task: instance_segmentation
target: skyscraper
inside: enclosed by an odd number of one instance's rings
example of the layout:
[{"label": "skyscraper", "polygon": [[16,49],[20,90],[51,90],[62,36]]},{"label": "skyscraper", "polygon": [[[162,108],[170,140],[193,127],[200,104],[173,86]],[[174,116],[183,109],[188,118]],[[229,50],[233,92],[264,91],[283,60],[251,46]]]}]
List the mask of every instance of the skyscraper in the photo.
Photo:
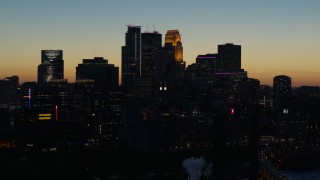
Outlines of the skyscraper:
[{"label": "skyscraper", "polygon": [[182,63],[183,61],[183,48],[181,40],[181,36],[180,35],[179,30],[168,30],[166,35],[165,38],[165,46],[170,46],[174,47],[175,57],[175,61],[178,62]]},{"label": "skyscraper", "polygon": [[7,107],[10,111],[17,107],[19,103],[19,95],[18,97],[19,91],[19,77],[15,75],[15,76],[8,77],[4,78],[6,79],[0,80],[0,107]]},{"label": "skyscraper", "polygon": [[141,34],[141,72],[140,76],[143,76],[154,77],[155,75],[156,56],[157,52],[158,49],[161,48],[162,42],[162,34],[159,33],[155,31],[153,32],[146,32]]},{"label": "skyscraper", "polygon": [[156,69],[157,69],[156,62],[156,56],[158,52],[158,49],[161,48],[162,40],[162,35],[155,31],[153,32],[146,32],[141,34],[141,70],[139,76],[136,77],[134,81],[134,93],[137,98],[138,96],[140,100],[145,101],[150,101],[154,99],[155,95]]},{"label": "skyscraper", "polygon": [[277,109],[282,110],[288,109],[290,104],[291,96],[291,78],[288,76],[282,75],[278,75],[280,76],[275,76],[273,79],[273,89],[274,105]]},{"label": "skyscraper", "polygon": [[64,79],[64,68],[63,51],[61,50],[42,50],[41,53],[41,63],[38,67],[38,83],[40,83],[40,84],[49,82],[52,79]]},{"label": "skyscraper", "polygon": [[49,62],[43,62],[45,63],[41,63],[38,67],[38,83],[41,84],[49,82],[52,78],[53,79],[54,70],[54,66]]},{"label": "skyscraper", "polygon": [[125,46],[122,46],[122,86],[128,91],[132,91],[134,84],[134,80],[136,76],[141,74],[141,26],[135,26],[129,25],[127,31],[125,35]]},{"label": "skyscraper", "polygon": [[216,71],[217,73],[218,62],[219,64],[219,58],[218,54],[208,54],[204,55],[198,55],[196,58],[196,63],[198,70],[198,79],[204,80],[208,80],[212,79],[213,76]]},{"label": "skyscraper", "polygon": [[118,87],[118,82],[119,78],[118,71],[119,71],[117,66],[116,68],[113,64],[108,64],[108,60],[103,59],[103,57],[94,57],[94,59],[83,59],[83,63],[78,65],[76,68],[76,80],[87,80],[89,79],[94,80],[94,85],[96,90],[99,91],[108,91],[114,89]]},{"label": "skyscraper", "polygon": [[218,45],[218,55],[219,53],[221,63],[221,67],[224,71],[229,72],[241,71],[241,46],[239,45],[235,45],[231,43],[228,43],[224,45]]}]

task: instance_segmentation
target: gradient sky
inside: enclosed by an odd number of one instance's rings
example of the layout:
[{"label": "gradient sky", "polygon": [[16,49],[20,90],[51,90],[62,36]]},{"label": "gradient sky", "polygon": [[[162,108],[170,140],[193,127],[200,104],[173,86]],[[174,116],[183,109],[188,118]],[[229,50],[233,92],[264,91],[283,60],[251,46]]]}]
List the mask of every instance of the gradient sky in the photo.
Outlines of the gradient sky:
[{"label": "gradient sky", "polygon": [[197,54],[216,53],[218,44],[232,43],[242,45],[242,66],[248,73],[250,77],[257,78],[264,84],[271,84],[273,76],[283,74],[292,76],[293,86],[308,85],[320,85],[320,0],[226,0],[222,1],[208,0],[186,0],[182,1],[166,0],[150,1],[144,0],[29,0],[0,0],[0,79],[17,74],[21,82],[37,80],[37,67],[41,61],[41,49],[60,49],[64,51],[65,69],[65,77],[70,83],[75,81],[75,68],[83,59],[101,55],[117,66],[121,66],[121,48],[124,44],[126,24],[142,25],[142,31],[147,30],[147,23],[150,31],[154,24],[156,30],[163,34],[163,38],[168,29],[179,29],[184,49],[184,60],[189,64],[194,63]]}]

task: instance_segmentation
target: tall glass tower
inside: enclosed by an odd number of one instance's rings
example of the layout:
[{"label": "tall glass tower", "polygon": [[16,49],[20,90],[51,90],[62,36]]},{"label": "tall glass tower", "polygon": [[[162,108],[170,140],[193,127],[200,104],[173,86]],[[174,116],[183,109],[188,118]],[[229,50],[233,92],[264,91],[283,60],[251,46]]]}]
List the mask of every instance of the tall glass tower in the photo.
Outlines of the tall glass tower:
[{"label": "tall glass tower", "polygon": [[44,83],[48,82],[52,79],[64,79],[64,68],[63,51],[61,50],[42,50],[41,53],[41,63],[38,67],[38,83]]},{"label": "tall glass tower", "polygon": [[155,31],[153,32],[145,32],[141,34],[141,71],[140,76],[144,76],[153,77],[155,76],[156,62],[156,56],[159,48],[161,48],[162,44],[162,35],[159,33]]},{"label": "tall glass tower", "polygon": [[141,26],[138,26],[128,25],[128,29],[125,35],[125,46],[122,46],[122,85],[125,89],[130,91],[133,89],[135,77],[141,74]]}]

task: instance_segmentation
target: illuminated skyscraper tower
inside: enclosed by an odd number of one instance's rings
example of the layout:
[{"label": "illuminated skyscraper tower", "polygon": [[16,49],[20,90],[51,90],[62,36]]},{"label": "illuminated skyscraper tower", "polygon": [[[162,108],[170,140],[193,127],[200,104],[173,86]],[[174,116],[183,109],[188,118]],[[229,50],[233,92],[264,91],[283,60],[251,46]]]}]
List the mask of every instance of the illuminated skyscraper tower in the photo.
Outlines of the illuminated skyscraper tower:
[{"label": "illuminated skyscraper tower", "polygon": [[64,79],[64,68],[63,51],[61,50],[42,50],[41,53],[41,63],[38,67],[38,83],[46,83],[50,81],[52,79]]},{"label": "illuminated skyscraper tower", "polygon": [[175,59],[176,62],[183,62],[183,49],[181,39],[179,32],[179,30],[168,30],[166,35],[165,38],[165,46],[170,46],[174,47]]}]

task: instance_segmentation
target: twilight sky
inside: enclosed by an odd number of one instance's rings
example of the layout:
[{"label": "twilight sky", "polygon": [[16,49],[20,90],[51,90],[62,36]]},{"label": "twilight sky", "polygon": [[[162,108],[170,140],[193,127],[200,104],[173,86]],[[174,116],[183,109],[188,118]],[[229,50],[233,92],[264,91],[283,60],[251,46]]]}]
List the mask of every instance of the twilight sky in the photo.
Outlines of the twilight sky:
[{"label": "twilight sky", "polygon": [[248,73],[250,77],[257,78],[264,84],[271,84],[273,76],[283,74],[292,76],[293,86],[308,85],[320,85],[320,0],[223,0],[186,0],[182,1],[168,0],[155,1],[151,0],[53,0],[0,0],[0,79],[17,74],[21,82],[37,80],[37,67],[41,61],[41,49],[60,49],[64,51],[65,69],[65,77],[70,83],[75,81],[75,68],[83,59],[101,56],[108,59],[110,63],[120,67],[121,63],[121,48],[124,44],[124,36],[127,24],[142,25],[142,31],[146,31],[148,23],[149,31],[153,30],[153,25],[164,37],[167,30],[172,29],[179,29],[184,49],[184,59],[188,65],[195,62],[195,58],[198,54],[217,53],[217,44],[234,43],[242,46],[242,66]]}]

